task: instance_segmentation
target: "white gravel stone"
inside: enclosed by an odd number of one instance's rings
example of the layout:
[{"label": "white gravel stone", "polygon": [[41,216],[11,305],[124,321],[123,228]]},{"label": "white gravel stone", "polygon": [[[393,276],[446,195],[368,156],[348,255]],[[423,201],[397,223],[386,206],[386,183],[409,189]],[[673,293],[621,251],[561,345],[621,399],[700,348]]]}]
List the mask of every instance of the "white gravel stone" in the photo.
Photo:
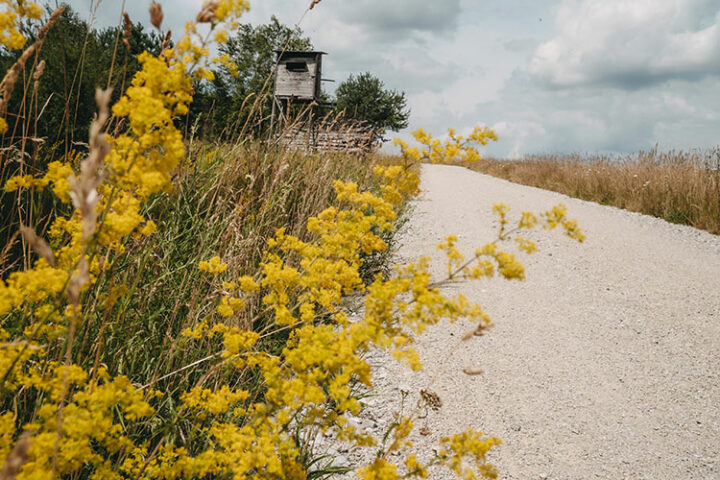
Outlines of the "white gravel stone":
[{"label": "white gravel stone", "polygon": [[[420,459],[428,457],[441,438],[471,427],[502,438],[503,444],[492,452],[491,459],[504,479],[638,479],[719,478],[720,466],[720,237],[643,215],[573,199],[555,193],[519,185],[457,167],[424,165],[422,169],[422,194],[400,239],[398,262],[414,261],[421,256],[434,256],[432,271],[440,277],[446,266],[434,247],[448,234],[457,234],[459,247],[469,255],[496,235],[492,204],[503,202],[515,212],[547,210],[557,203],[567,204],[569,216],[578,220],[588,239],[580,245],[558,232],[534,231],[540,252],[532,256],[519,256],[526,267],[527,281],[510,283],[499,279],[451,286],[447,293],[461,292],[482,305],[495,321],[496,328],[459,346],[449,358],[449,354],[469,325],[442,323],[416,339],[425,370],[414,374],[385,356],[373,356],[373,364],[382,363],[382,375],[375,379],[374,415],[381,427],[390,423],[400,407],[400,390],[413,390],[404,405],[412,409],[418,394],[437,375],[431,389],[441,397],[443,405],[439,412],[430,412],[426,421],[429,435],[413,437]],[[480,366],[485,374],[469,377],[461,371],[468,365]],[[448,471],[432,470],[430,479],[454,478]],[[351,461],[369,460],[369,455],[355,454]],[[419,429],[425,420],[415,422]]]}]

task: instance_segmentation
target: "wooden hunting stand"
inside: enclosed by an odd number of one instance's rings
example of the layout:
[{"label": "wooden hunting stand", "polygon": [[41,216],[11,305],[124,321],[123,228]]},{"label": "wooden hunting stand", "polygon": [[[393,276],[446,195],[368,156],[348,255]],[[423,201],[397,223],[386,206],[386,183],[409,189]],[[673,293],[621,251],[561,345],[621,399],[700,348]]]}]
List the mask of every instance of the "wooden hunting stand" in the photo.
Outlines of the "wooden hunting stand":
[{"label": "wooden hunting stand", "polygon": [[[314,119],[317,107],[321,105],[322,57],[327,53],[319,51],[276,51],[277,56],[275,76],[275,85],[273,97],[271,120],[271,129],[281,131],[285,128],[291,119],[289,118],[290,108],[293,104],[304,105],[300,117],[292,119],[293,122],[307,122],[311,132],[314,132]],[[314,139],[314,133],[310,133],[310,140]],[[306,120],[302,117],[308,116]]]},{"label": "wooden hunting stand", "polygon": [[[335,118],[328,122],[329,115],[322,115],[322,109],[330,110],[334,103],[323,101],[321,88],[322,76],[322,56],[327,53],[319,51],[276,51],[277,56],[271,118],[271,129],[278,143],[288,148],[297,149],[313,152],[317,151],[332,152],[366,153],[376,148],[378,138],[374,129],[363,122]],[[301,107],[299,112],[295,111],[296,116],[291,118],[291,108],[294,104]]]}]

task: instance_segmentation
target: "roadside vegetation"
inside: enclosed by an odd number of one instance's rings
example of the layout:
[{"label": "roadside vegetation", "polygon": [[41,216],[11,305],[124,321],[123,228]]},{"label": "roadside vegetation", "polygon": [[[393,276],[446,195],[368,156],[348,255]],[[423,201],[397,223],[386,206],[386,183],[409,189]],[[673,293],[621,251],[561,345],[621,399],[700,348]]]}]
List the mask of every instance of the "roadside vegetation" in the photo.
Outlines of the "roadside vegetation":
[{"label": "roadside vegetation", "polygon": [[673,223],[688,225],[720,235],[720,150],[702,151],[680,151],[660,152],[656,149],[620,157],[565,155],[538,155],[516,160],[501,160],[485,158],[480,161],[463,165],[474,170],[518,183],[554,191],[578,198],[658,217]]}]

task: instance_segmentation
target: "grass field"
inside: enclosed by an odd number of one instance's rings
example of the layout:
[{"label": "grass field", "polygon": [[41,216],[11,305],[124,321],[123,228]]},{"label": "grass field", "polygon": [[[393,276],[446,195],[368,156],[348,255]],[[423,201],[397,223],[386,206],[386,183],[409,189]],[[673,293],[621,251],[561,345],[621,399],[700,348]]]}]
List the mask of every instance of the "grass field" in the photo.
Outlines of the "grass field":
[{"label": "grass field", "polygon": [[674,223],[690,225],[720,235],[720,148],[709,151],[679,151],[661,152],[654,150],[614,158],[602,156],[584,157],[577,155],[538,155],[516,160],[486,159],[466,166],[474,170],[518,183],[550,190],[586,200],[617,207],[658,217]]}]

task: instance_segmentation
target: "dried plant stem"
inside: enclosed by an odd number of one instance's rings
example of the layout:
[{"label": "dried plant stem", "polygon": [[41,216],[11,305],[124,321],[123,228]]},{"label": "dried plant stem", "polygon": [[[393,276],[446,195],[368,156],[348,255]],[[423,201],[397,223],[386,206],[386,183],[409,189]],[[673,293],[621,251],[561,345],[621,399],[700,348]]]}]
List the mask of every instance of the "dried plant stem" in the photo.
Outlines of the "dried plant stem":
[{"label": "dried plant stem", "polygon": [[48,31],[54,24],[57,18],[65,11],[66,7],[62,5],[52,13],[48,21],[38,32],[37,39],[31,46],[26,49],[11,68],[9,69],[0,83],[0,115],[4,115],[7,107],[8,102],[21,71],[23,71],[29,58],[41,48],[45,40]]},{"label": "dried plant stem", "polygon": [[51,248],[44,239],[38,236],[32,228],[21,224],[20,229],[24,239],[33,249],[38,255],[46,260],[50,266],[56,266],[55,257]]},{"label": "dried plant stem", "polygon": [[[118,46],[120,41],[120,33],[122,29],[118,28],[113,48],[113,52],[108,75],[108,79],[106,89],[110,89],[113,73],[114,67],[116,59]],[[121,23],[124,18],[126,0],[122,0],[121,9]]]},{"label": "dried plant stem", "polygon": [[68,392],[68,382],[70,366],[72,362],[72,352],[78,313],[80,309],[80,292],[89,279],[88,262],[86,258],[87,242],[96,229],[97,214],[95,210],[99,200],[97,189],[102,180],[102,168],[103,160],[110,150],[110,146],[104,137],[103,128],[109,116],[109,103],[112,90],[97,90],[96,92],[96,100],[99,111],[90,128],[90,151],[87,158],[81,163],[80,178],[70,175],[71,196],[74,207],[81,213],[82,221],[82,247],[77,266],[70,280],[68,288],[68,296],[70,301],[71,319],[66,342],[64,375],[58,410],[55,447],[52,460],[51,479],[55,479],[60,442],[62,436],[63,412]]},{"label": "dried plant stem", "polygon": [[56,435],[51,470],[51,480],[55,478],[57,467],[57,463],[60,445],[60,441],[62,436],[63,416],[65,401],[68,391],[69,368],[72,360],[72,345],[74,341],[75,328],[77,317],[77,312],[80,307],[78,303],[74,303],[71,307],[72,312],[70,325],[68,335],[65,356],[65,366],[60,400],[58,408]]}]

